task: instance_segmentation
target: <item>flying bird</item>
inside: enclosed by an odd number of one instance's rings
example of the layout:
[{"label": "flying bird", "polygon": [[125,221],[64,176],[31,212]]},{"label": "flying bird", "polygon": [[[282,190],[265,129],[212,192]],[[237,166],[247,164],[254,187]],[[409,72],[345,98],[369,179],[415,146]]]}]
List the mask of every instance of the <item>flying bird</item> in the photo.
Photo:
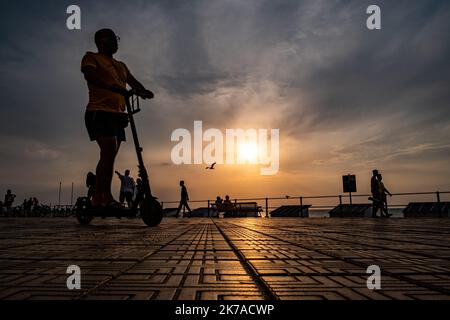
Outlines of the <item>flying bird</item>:
[{"label": "flying bird", "polygon": [[212,170],[215,169],[216,162],[213,163],[209,166],[205,168],[205,169],[209,170],[208,169]]}]

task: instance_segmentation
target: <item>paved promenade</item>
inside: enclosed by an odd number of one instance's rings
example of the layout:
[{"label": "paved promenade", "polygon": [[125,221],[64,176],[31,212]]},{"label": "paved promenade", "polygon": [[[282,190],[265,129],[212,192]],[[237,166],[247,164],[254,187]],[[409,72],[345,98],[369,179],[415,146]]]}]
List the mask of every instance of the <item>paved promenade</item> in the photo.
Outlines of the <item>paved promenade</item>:
[{"label": "paved promenade", "polygon": [[[240,299],[450,299],[450,219],[332,219],[328,218],[306,219],[292,218],[280,219],[210,219],[204,218],[180,219],[168,218],[157,228],[149,229],[138,219],[95,219],[90,226],[81,226],[72,218],[0,218],[0,299]],[[66,268],[73,263],[81,268],[81,290],[69,291],[66,286]],[[366,268],[373,264],[381,266],[381,290],[370,291],[366,286]]]}]

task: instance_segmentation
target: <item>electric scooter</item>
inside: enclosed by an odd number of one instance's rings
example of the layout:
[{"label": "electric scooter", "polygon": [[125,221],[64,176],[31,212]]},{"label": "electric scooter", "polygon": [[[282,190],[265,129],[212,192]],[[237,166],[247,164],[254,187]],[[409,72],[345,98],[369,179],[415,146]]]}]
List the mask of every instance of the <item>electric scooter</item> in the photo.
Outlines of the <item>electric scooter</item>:
[{"label": "electric scooter", "polygon": [[134,119],[134,114],[140,112],[139,97],[133,94],[131,89],[125,97],[127,112],[136,152],[138,162],[139,176],[142,180],[143,196],[138,203],[133,204],[132,208],[111,208],[105,209],[92,207],[90,200],[86,197],[79,197],[75,206],[75,214],[77,219],[80,224],[85,225],[89,224],[94,217],[115,217],[119,218],[124,217],[135,217],[140,216],[143,221],[147,226],[152,227],[159,225],[162,220],[163,214],[163,209],[157,198],[152,195],[147,171],[145,167],[142,155],[143,149],[140,145]]}]

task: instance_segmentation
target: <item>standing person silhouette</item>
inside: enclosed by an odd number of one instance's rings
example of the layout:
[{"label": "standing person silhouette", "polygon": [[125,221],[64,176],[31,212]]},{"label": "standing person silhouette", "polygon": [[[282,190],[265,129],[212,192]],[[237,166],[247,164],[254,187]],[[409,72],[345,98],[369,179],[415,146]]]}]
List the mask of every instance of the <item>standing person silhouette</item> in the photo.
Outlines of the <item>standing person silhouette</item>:
[{"label": "standing person silhouette", "polygon": [[11,193],[13,192],[9,189],[8,188],[7,192],[4,197],[4,205],[6,208],[7,214],[9,214],[10,213],[12,209],[12,205],[14,202],[16,195]]},{"label": "standing person silhouette", "polygon": [[372,204],[372,217],[374,218],[378,218],[377,213],[380,208],[381,200],[379,189],[378,174],[379,174],[378,170],[374,169],[372,172],[373,174],[371,178],[371,184]]},{"label": "standing person silhouette", "polygon": [[137,178],[136,181],[136,186],[135,190],[136,190],[135,198],[132,205],[134,209],[138,208],[138,207],[144,199],[145,193],[143,184],[141,178]]},{"label": "standing person silhouette", "polygon": [[188,204],[189,197],[188,194],[187,189],[183,180],[181,180],[179,184],[181,188],[181,198],[179,206],[177,211],[176,216],[178,219],[180,211],[183,207],[187,209],[188,211],[188,213],[187,214],[183,214],[183,217],[191,217],[191,210]]},{"label": "standing person silhouette", "polygon": [[133,178],[130,175],[130,170],[126,169],[124,175],[121,175],[117,170],[116,172],[121,182],[120,194],[119,199],[121,205],[126,201],[129,208],[131,208],[131,206],[136,185]]},{"label": "standing person silhouette", "polygon": [[127,95],[127,84],[133,89],[136,94],[144,99],[153,99],[154,94],[137,81],[124,63],[114,59],[112,55],[117,54],[119,37],[110,29],[101,29],[95,33],[95,43],[98,49],[98,53],[87,52],[81,61],[81,70],[86,80],[89,91],[89,101],[85,115],[85,123],[91,141],[96,141],[100,149],[100,158],[96,170],[96,178],[95,191],[91,201],[92,207],[109,207],[116,208],[121,206],[112,196],[111,187],[115,159],[120,147],[121,142],[126,140],[124,128],[128,125],[128,117],[125,112],[126,108],[125,96]]}]

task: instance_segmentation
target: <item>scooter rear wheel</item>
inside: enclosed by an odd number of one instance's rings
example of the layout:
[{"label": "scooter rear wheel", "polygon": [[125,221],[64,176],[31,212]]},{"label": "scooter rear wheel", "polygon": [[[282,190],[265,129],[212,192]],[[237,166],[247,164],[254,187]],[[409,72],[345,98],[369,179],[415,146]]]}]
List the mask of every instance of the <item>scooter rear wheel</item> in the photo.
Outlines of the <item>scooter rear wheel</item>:
[{"label": "scooter rear wheel", "polygon": [[82,225],[87,225],[92,221],[93,217],[92,213],[89,212],[90,206],[90,202],[88,198],[84,197],[78,199],[75,208],[76,212],[75,212],[78,222]]},{"label": "scooter rear wheel", "polygon": [[140,207],[140,215],[143,221],[147,226],[152,227],[158,226],[161,222],[163,217],[163,210],[161,204],[155,199],[156,198],[150,197],[143,200]]}]

